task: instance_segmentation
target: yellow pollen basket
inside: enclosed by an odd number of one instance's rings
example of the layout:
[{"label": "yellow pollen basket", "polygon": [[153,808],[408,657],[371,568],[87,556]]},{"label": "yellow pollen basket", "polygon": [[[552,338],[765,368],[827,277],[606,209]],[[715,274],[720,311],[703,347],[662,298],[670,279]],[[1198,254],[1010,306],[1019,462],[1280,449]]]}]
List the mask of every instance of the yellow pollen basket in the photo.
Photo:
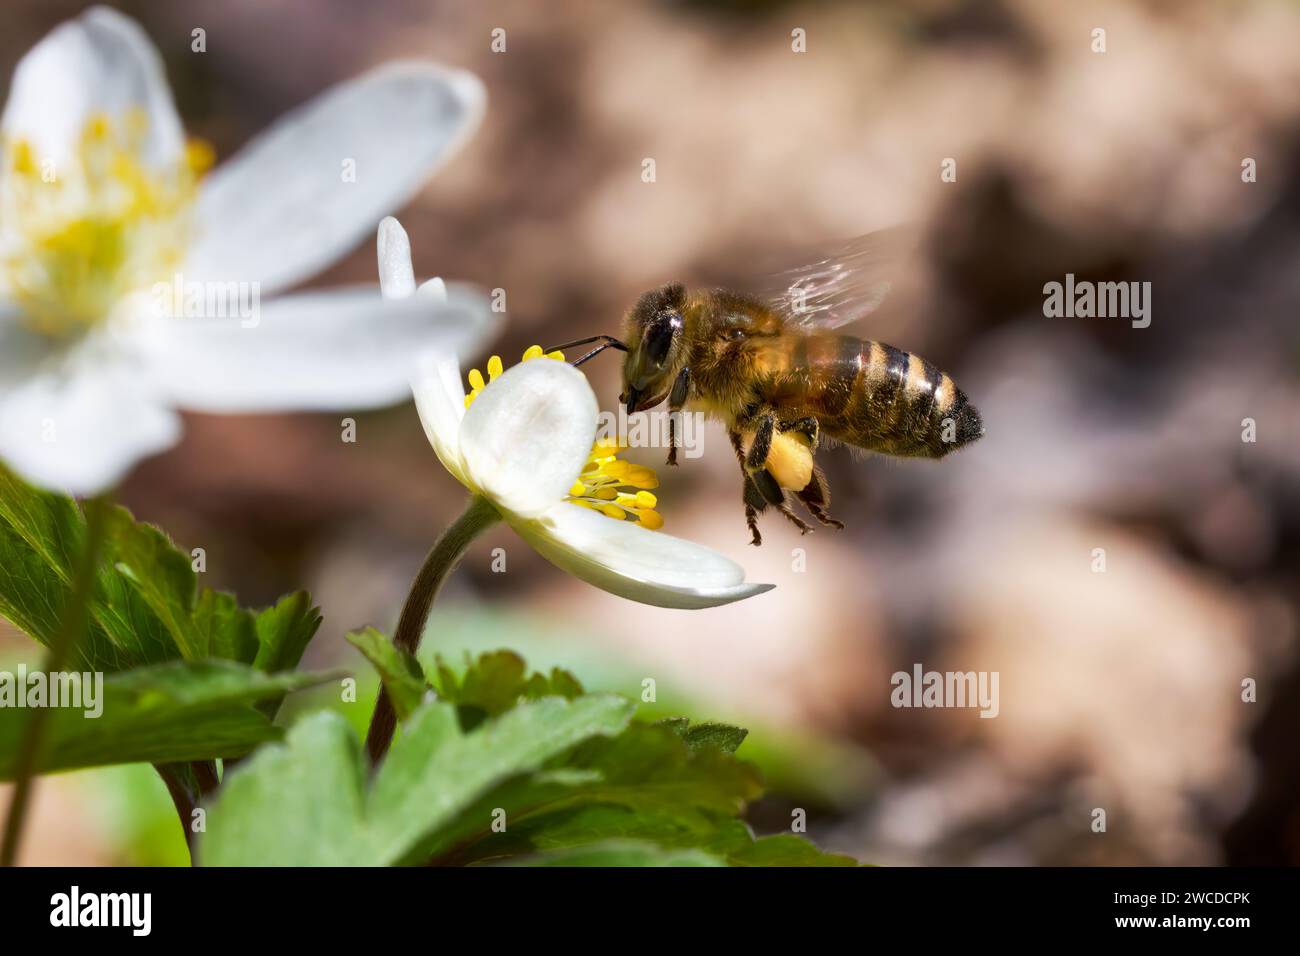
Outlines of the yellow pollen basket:
[{"label": "yellow pollen basket", "polygon": [[813,468],[813,458],[809,440],[803,434],[790,432],[777,432],[773,434],[766,467],[781,487],[798,492],[807,487],[811,483]]},{"label": "yellow pollen basket", "polygon": [[[663,527],[663,517],[656,511],[657,499],[650,489],[658,488],[658,479],[653,469],[621,460],[616,456],[627,447],[609,439],[600,439],[595,442],[586,462],[566,499],[570,503],[591,509],[613,519],[633,521],[652,531]],[[465,407],[469,407],[481,392],[503,373],[501,357],[493,355],[487,363],[487,380],[478,369],[472,369],[467,376],[471,391],[465,396]],[[534,345],[523,353],[522,362],[543,358],[564,361],[563,353],[555,351],[546,354],[541,347]]]},{"label": "yellow pollen basket", "polygon": [[122,297],[170,279],[182,260],[191,235],[191,212],[200,178],[212,164],[213,154],[208,144],[192,139],[179,160],[167,168],[149,168],[140,157],[148,120],[142,111],[131,111],[116,122],[102,113],[91,117],[84,126],[73,155],[63,163],[40,159],[25,139],[3,141],[4,176],[0,183],[0,217],[6,238],[0,269],[10,298],[20,307],[23,321],[37,332],[54,337],[75,336],[106,318]]}]

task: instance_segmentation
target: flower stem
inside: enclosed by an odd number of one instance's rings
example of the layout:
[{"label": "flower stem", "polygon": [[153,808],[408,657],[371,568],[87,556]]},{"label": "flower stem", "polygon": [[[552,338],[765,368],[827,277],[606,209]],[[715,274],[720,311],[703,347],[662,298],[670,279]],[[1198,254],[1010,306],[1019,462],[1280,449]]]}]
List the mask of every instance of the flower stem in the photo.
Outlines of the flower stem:
[{"label": "flower stem", "polygon": [[[109,508],[107,496],[98,496],[85,501],[86,530],[79,561],[73,569],[70,590],[57,633],[49,646],[45,662],[46,674],[61,672],[74,652],[87,625],[87,613],[105,533]],[[15,784],[0,846],[0,866],[13,866],[16,862],[22,831],[51,708],[34,708],[29,715],[16,759]]]},{"label": "flower stem", "polygon": [[191,858],[192,866],[193,862],[195,835],[192,829],[193,813],[197,806],[200,796],[190,785],[185,773],[186,765],[178,763],[155,764],[154,768],[164,783],[167,789],[177,813]]},{"label": "flower stem", "polygon": [[[499,512],[485,499],[476,495],[471,498],[464,512],[442,535],[433,546],[416,576],[403,606],[394,637],[394,644],[401,650],[414,654],[418,648],[433,603],[443,583],[457,564],[471,542],[482,532],[500,519]],[[387,691],[381,686],[367,736],[366,747],[372,764],[377,764],[389,748],[396,725],[396,715]]]}]

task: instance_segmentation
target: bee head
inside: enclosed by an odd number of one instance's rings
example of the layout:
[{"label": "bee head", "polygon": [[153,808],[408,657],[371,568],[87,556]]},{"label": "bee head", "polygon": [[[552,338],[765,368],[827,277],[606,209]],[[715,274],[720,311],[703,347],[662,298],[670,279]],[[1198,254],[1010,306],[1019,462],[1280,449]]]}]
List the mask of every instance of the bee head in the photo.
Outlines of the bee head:
[{"label": "bee head", "polygon": [[685,288],[675,283],[644,293],[628,315],[626,337],[630,347],[624,363],[623,377],[624,391],[619,399],[626,404],[628,413],[651,407],[666,398],[679,369],[683,347],[683,322],[682,313],[685,303]]}]

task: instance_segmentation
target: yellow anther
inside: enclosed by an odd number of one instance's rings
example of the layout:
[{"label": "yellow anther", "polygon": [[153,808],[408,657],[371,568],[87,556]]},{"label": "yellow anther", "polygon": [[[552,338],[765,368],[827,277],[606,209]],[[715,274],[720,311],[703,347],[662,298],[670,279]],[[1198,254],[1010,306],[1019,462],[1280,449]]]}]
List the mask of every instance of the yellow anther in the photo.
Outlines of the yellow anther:
[{"label": "yellow anther", "polygon": [[492,355],[488,361],[487,366],[490,381],[493,381],[503,373],[503,363],[499,355]]},{"label": "yellow anther", "polygon": [[185,161],[188,168],[194,175],[202,175],[212,168],[215,163],[216,154],[212,145],[205,140],[194,138],[187,142],[185,150]]},{"label": "yellow anther", "polygon": [[546,353],[542,347],[537,345],[532,345],[523,354],[522,361],[525,362],[541,357],[556,360],[563,361],[564,357],[563,353],[559,351],[554,351]]},{"label": "yellow anther", "polygon": [[472,388],[476,392],[481,390],[487,385],[481,372],[476,367],[468,372],[468,381]]},{"label": "yellow anther", "polygon": [[12,144],[10,151],[10,165],[15,173],[21,175],[34,175],[36,171],[36,163],[31,145],[28,141],[19,139]]},{"label": "yellow anther", "polygon": [[101,113],[95,113],[88,119],[84,128],[84,140],[88,142],[102,142],[108,139],[112,130],[111,121],[107,114]]},{"label": "yellow anther", "polygon": [[654,471],[643,466],[630,466],[624,477],[624,482],[638,488],[651,489],[658,487],[658,480]]}]

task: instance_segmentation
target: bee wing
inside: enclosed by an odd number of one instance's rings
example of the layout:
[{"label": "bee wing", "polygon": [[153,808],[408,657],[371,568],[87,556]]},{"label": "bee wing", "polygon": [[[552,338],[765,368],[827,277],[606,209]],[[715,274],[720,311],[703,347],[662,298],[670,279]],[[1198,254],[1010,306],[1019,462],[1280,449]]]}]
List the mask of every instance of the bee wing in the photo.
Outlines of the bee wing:
[{"label": "bee wing", "polygon": [[787,315],[793,324],[804,329],[833,329],[853,322],[875,311],[885,299],[890,289],[890,277],[896,275],[900,262],[915,243],[915,233],[906,227],[894,227],[850,239],[827,243],[805,252],[800,265],[767,272],[758,279],[758,295]]}]

